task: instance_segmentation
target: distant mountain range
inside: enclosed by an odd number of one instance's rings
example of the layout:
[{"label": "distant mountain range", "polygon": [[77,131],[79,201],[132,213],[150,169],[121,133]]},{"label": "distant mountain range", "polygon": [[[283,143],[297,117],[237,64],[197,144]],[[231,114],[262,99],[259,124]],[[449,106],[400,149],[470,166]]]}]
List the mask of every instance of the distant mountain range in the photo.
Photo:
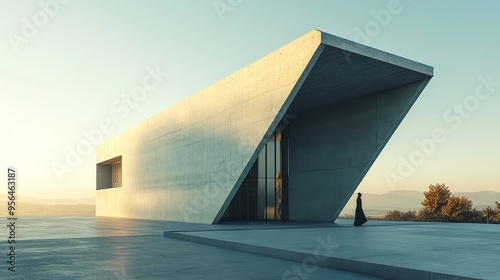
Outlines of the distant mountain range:
[{"label": "distant mountain range", "polygon": [[[86,205],[95,205],[95,197],[91,197],[83,199],[40,199],[21,196],[17,196],[16,199],[20,204],[26,203],[30,204],[45,205],[77,205],[81,204]],[[0,202],[3,202],[7,201],[7,195],[5,194],[0,194]]]},{"label": "distant mountain range", "polygon": [[[19,196],[21,197],[16,197],[15,214],[18,217],[56,216],[95,216],[95,197],[92,197],[84,199],[38,199]],[[7,204],[7,195],[1,193],[0,198],[0,205],[5,205],[0,208],[0,217],[5,217],[8,215]]]},{"label": "distant mountain range", "polygon": [[[387,211],[393,210],[406,211],[412,210],[419,211],[422,207],[421,203],[424,198],[423,192],[411,190],[397,190],[382,194],[375,194],[363,193],[362,199],[364,212],[368,215],[376,216],[385,215]],[[479,210],[481,210],[487,206],[495,207],[495,201],[500,202],[500,193],[492,191],[479,191],[477,192],[455,192],[454,194],[458,196],[466,196],[474,203],[473,207]],[[357,193],[355,193],[350,199],[340,215],[351,215],[355,212]]]},{"label": "distant mountain range", "polygon": [[[33,216],[44,215],[48,216],[69,215],[95,215],[95,197],[91,197],[83,199],[39,199],[21,196],[17,198],[19,208],[23,216]],[[422,208],[421,202],[424,198],[423,192],[411,190],[397,190],[382,194],[375,194],[363,193],[363,208],[365,213],[370,216],[382,216],[391,210],[395,210],[404,211],[413,210],[417,211]],[[500,193],[492,191],[479,191],[477,192],[456,192],[455,195],[468,197],[474,204],[474,208],[481,210],[488,206],[495,207],[495,201],[500,202]],[[356,204],[357,192],[350,199],[340,215],[343,216],[349,216],[354,214]],[[7,194],[0,194],[0,205],[6,205],[7,198]],[[6,207],[0,207],[0,216],[6,216]]]}]

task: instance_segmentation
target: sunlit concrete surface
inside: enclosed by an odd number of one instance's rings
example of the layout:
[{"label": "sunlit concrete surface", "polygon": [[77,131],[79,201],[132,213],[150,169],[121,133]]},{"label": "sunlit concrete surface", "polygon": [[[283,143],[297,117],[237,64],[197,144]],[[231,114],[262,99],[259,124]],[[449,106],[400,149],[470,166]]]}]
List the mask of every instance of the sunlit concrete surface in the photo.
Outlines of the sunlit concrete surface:
[{"label": "sunlit concrete surface", "polygon": [[[290,261],[167,238],[163,237],[164,230],[177,231],[249,229],[250,228],[269,228],[265,225],[257,227],[253,225],[207,225],[115,218],[73,217],[54,217],[40,218],[22,218],[17,221],[16,236],[16,273],[7,271],[7,241],[2,242],[0,258],[0,279],[147,279],[282,279],[285,272],[300,264]],[[308,279],[378,279],[372,277],[320,267],[316,267]],[[295,227],[292,225],[282,225],[281,227]],[[4,228],[2,236],[7,236]]]},{"label": "sunlit concrete surface", "polygon": [[[227,248],[286,259],[292,259],[300,262],[320,255],[329,257],[319,261],[319,265],[354,271],[387,279],[455,279],[500,279],[500,225],[444,223],[428,223],[371,221],[361,227],[352,227],[352,220],[339,220],[335,223],[314,224],[308,223],[298,225],[294,228],[271,229],[274,225],[269,224],[268,229],[211,231],[173,232],[165,231],[165,236]],[[327,243],[330,250],[321,248],[315,253],[319,245]]]}]

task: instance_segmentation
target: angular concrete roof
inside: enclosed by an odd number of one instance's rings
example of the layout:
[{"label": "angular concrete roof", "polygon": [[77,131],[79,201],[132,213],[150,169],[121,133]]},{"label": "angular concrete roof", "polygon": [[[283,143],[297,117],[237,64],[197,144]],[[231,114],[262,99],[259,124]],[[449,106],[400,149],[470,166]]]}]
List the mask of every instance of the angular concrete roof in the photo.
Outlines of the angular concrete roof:
[{"label": "angular concrete roof", "polygon": [[318,48],[321,52],[300,89],[298,94],[288,112],[292,114],[306,111],[318,107],[331,105],[361,96],[389,90],[407,84],[425,79],[433,76],[433,68],[429,66],[344,39],[319,31],[311,31],[321,33],[321,44]]}]

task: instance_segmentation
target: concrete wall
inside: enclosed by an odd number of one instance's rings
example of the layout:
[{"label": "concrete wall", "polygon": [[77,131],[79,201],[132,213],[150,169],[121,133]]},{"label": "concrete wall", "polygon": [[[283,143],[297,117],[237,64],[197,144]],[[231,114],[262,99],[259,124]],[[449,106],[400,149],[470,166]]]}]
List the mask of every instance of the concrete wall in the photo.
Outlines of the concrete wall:
[{"label": "concrete wall", "polygon": [[290,134],[289,159],[289,202],[290,220],[327,221],[334,220],[339,214],[386,143],[406,114],[429,80],[423,80],[380,93],[367,95],[344,102],[298,115],[290,124],[289,129]]},{"label": "concrete wall", "polygon": [[[97,164],[119,156],[122,156],[122,188],[96,190],[96,215],[193,222],[200,223],[212,223],[220,217],[248,171],[253,161],[279,120],[280,111],[283,114],[283,104],[292,97],[300,85],[301,78],[312,63],[321,41],[321,32],[313,31],[309,33],[193,96],[117,136],[106,141],[97,147]],[[103,176],[97,176],[99,186]]]}]

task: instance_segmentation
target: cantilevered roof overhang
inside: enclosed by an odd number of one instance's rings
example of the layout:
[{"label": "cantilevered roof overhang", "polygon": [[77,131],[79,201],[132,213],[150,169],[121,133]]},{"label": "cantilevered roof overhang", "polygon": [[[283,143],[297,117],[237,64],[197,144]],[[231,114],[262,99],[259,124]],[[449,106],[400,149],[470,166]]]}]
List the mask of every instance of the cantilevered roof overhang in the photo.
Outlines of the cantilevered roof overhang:
[{"label": "cantilevered roof overhang", "polygon": [[433,68],[427,65],[341,38],[321,31],[321,44],[318,49],[319,55],[286,113],[295,114],[312,110],[319,107],[328,106],[365,95],[381,92],[419,81],[430,79],[433,75]]}]

